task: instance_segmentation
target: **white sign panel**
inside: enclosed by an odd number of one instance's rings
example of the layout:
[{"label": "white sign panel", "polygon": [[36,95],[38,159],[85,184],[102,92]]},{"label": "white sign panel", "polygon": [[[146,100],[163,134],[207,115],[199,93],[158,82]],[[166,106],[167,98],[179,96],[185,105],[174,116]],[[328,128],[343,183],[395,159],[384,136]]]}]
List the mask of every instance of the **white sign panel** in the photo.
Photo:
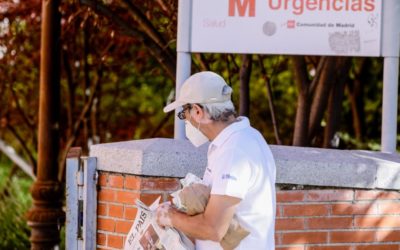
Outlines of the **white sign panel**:
[{"label": "white sign panel", "polygon": [[191,52],[243,53],[272,54],[331,55],[374,56],[380,56],[380,52],[382,8],[382,0],[192,0]]}]

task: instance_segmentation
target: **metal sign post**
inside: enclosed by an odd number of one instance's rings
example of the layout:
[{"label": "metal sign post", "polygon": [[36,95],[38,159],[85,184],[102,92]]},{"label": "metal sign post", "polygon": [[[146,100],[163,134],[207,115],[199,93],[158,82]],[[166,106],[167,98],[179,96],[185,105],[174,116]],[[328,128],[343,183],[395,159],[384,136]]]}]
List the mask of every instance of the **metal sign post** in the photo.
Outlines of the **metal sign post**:
[{"label": "metal sign post", "polygon": [[[192,0],[179,0],[178,13],[178,19],[177,42],[177,61],[176,84],[176,98],[178,97],[180,89],[184,81],[190,76],[191,72],[191,62],[190,43],[191,16],[191,10]],[[175,114],[174,133],[174,139],[186,139],[185,135],[184,122],[178,119]],[[180,110],[175,110],[176,114]]]},{"label": "metal sign post", "polygon": [[381,145],[382,143],[381,151],[391,153],[396,152],[397,137],[398,95],[399,73],[400,35],[400,1],[396,0],[385,0],[383,3],[383,24],[382,47],[382,55],[384,58],[384,74],[383,97],[382,118]]}]

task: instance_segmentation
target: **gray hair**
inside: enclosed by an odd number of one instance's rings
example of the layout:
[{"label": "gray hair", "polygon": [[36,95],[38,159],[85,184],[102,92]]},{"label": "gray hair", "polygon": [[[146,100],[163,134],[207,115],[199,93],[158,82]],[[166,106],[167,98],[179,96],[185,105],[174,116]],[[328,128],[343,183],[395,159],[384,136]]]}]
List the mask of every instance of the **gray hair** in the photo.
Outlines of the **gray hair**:
[{"label": "gray hair", "polygon": [[233,104],[232,101],[225,101],[227,102],[219,103],[215,103],[201,104],[211,120],[216,121],[220,121],[224,122],[228,121],[229,117],[232,115],[236,115],[235,109]]}]

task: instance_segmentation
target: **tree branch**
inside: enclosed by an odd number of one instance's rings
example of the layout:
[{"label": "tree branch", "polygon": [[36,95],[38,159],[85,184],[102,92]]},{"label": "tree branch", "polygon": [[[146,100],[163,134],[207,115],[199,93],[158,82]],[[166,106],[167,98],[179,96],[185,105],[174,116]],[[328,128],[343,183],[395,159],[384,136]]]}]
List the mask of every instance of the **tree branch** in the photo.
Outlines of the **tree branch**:
[{"label": "tree branch", "polygon": [[64,181],[65,179],[65,161],[69,150],[75,142],[81,126],[85,118],[90,111],[92,107],[93,101],[98,89],[97,87],[100,83],[102,78],[102,67],[101,65],[98,71],[98,78],[95,82],[91,88],[90,93],[90,95],[81,112],[77,121],[75,122],[72,134],[70,138],[68,140],[61,154],[61,158],[59,161],[59,181]]},{"label": "tree branch", "polygon": [[167,113],[155,129],[154,129],[150,135],[150,138],[152,138],[156,136],[158,132],[162,129],[165,124],[167,124],[167,122],[171,116],[171,115],[175,113],[174,112],[171,112]]},{"label": "tree branch", "polygon": [[176,57],[171,58],[169,53],[167,52],[166,48],[161,47],[151,39],[148,38],[148,35],[133,28],[133,26],[124,21],[124,20],[114,13],[107,7],[98,1],[92,0],[80,0],[81,3],[90,7],[96,12],[106,17],[111,21],[115,23],[122,33],[127,35],[133,37],[143,43],[149,50],[149,51],[153,56],[160,64],[171,78],[175,80],[176,68]]},{"label": "tree branch", "polygon": [[318,83],[321,75],[323,71],[323,67],[324,67],[327,60],[327,56],[326,58],[325,56],[320,58],[318,65],[316,69],[315,75],[310,85],[310,93],[312,96],[314,92],[315,94],[315,90]]},{"label": "tree branch", "polygon": [[282,143],[280,139],[278,125],[276,118],[275,112],[275,108],[273,98],[272,92],[270,79],[268,76],[261,56],[258,56],[259,60],[260,67],[263,78],[264,79],[267,90],[267,94],[269,106],[274,132],[275,137],[277,145],[281,145]]},{"label": "tree branch", "polygon": [[63,63],[67,78],[67,92],[66,90],[67,95],[66,99],[67,99],[66,107],[67,115],[67,126],[66,137],[68,138],[70,137],[72,133],[73,121],[73,112],[75,105],[74,98],[73,98],[75,90],[75,85],[73,81],[73,75],[70,64],[69,63],[68,57],[68,53],[66,50],[62,50],[62,55]]},{"label": "tree branch", "polygon": [[15,164],[24,172],[34,180],[36,180],[36,177],[33,172],[33,167],[26,162],[25,161],[24,159],[17,154],[16,153],[14,149],[4,141],[0,139],[0,151],[2,152]]},{"label": "tree branch", "polygon": [[33,173],[37,172],[36,171],[36,160],[31,152],[27,146],[24,140],[21,136],[15,129],[16,128],[12,127],[8,122],[7,124],[7,128],[15,137],[20,144],[22,148],[27,155],[33,169]]},{"label": "tree branch", "polygon": [[135,6],[130,0],[122,0],[122,1],[128,8],[129,12],[142,29],[148,36],[150,38],[161,48],[165,48],[167,44],[163,37],[160,34],[153,25],[147,18],[140,10],[140,9]]}]

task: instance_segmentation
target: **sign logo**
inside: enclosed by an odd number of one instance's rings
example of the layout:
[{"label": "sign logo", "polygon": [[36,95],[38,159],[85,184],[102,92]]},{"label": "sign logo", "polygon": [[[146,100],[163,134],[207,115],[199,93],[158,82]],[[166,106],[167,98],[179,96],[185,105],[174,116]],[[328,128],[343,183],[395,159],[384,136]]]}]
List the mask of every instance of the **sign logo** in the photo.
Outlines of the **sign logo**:
[{"label": "sign logo", "polygon": [[246,16],[245,15],[247,10],[249,18],[250,17],[254,17],[255,15],[255,10],[256,6],[255,5],[255,0],[229,0],[229,16],[235,16],[235,10],[237,10],[240,17]]},{"label": "sign logo", "polygon": [[293,29],[294,27],[295,29],[295,20],[288,20],[287,23],[287,28]]}]

